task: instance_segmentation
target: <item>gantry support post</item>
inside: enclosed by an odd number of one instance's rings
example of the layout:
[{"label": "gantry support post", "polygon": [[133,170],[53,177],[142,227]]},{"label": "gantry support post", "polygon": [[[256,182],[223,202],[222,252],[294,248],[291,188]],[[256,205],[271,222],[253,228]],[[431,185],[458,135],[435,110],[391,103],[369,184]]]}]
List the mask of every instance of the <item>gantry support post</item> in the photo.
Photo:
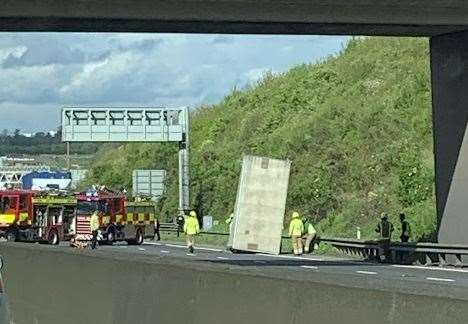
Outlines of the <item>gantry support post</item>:
[{"label": "gantry support post", "polygon": [[182,140],[179,144],[179,215],[184,215],[185,212],[189,210],[190,206],[190,179],[189,156],[190,138],[189,134],[190,132],[189,121],[190,117],[188,108],[184,108],[184,112],[183,115],[185,119],[184,123],[185,127]]}]

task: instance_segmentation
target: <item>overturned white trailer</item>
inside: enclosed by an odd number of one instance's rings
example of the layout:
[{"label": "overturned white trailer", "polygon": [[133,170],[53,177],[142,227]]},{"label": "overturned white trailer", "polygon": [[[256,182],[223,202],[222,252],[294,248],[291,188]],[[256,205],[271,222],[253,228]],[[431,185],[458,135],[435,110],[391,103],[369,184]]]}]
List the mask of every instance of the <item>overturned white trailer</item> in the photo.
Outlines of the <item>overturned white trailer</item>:
[{"label": "overturned white trailer", "polygon": [[234,221],[231,232],[229,245],[235,250],[276,254],[280,253],[282,235],[286,201],[289,181],[290,167],[291,163],[288,161],[245,155],[243,161],[242,169],[234,213]]}]

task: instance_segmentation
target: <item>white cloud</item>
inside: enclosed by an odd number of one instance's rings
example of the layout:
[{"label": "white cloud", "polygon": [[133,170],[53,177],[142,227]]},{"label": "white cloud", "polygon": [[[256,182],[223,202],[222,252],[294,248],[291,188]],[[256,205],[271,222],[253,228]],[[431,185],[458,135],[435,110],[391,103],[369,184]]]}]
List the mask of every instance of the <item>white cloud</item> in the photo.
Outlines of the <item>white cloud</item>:
[{"label": "white cloud", "polygon": [[[341,49],[347,37],[291,36],[228,35],[148,34],[25,33],[0,33],[0,121],[0,128],[20,128],[26,131],[54,129],[58,124],[59,109],[65,105],[129,105],[185,105],[194,107],[219,100],[235,87],[240,88],[257,82],[267,72],[280,73],[295,65],[320,59]],[[28,115],[28,121],[23,120]]]},{"label": "white cloud", "polygon": [[66,98],[71,98],[79,101],[80,99],[77,95],[92,99],[92,97],[98,97],[105,89],[106,83],[111,82],[116,79],[127,73],[127,71],[135,69],[134,65],[138,64],[139,58],[135,55],[127,51],[113,54],[100,61],[85,63],[83,66],[81,71],[73,76],[69,82],[60,88],[60,93]]},{"label": "white cloud", "polygon": [[18,47],[13,47],[7,48],[9,47],[4,48],[0,48],[0,63],[2,63],[9,57],[20,58],[27,50],[28,49],[24,46],[16,46]]}]

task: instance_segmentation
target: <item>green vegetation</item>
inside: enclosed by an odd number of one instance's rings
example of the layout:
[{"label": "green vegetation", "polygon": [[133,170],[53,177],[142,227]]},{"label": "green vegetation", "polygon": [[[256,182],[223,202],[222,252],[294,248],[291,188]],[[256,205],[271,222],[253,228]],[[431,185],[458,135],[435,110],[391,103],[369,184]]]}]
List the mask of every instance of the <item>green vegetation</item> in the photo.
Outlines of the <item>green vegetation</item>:
[{"label": "green vegetation", "polygon": [[[11,133],[7,130],[3,130],[0,134],[0,156],[28,157],[34,159],[37,164],[49,166],[53,169],[63,169],[67,167],[66,144],[61,141],[61,132],[60,127],[55,134],[38,132],[29,136],[24,136],[18,129]],[[104,153],[118,146],[114,143],[70,143],[70,161],[72,168],[80,168],[87,169],[93,164],[96,159],[100,159]]]},{"label": "green vegetation", "polygon": [[[199,214],[209,214],[222,221],[230,212],[234,204],[243,153],[283,159],[289,159],[293,162],[287,208],[288,216],[294,209],[314,218],[322,235],[331,236],[354,237],[358,225],[364,238],[375,237],[373,230],[381,212],[388,212],[396,226],[398,212],[406,212],[412,224],[414,238],[429,237],[434,231],[436,222],[433,181],[431,102],[428,41],[421,39],[384,38],[355,38],[340,53],[315,64],[300,65],[283,74],[277,75],[268,74],[256,85],[241,91],[235,90],[218,104],[199,108],[193,113],[191,135],[192,204]],[[88,183],[102,183],[112,186],[131,187],[131,171],[136,168],[168,169],[169,179],[167,194],[160,205],[163,215],[173,214],[177,209],[177,147],[173,144],[128,144],[106,153],[92,169]]]},{"label": "green vegetation", "polygon": [[[54,134],[38,132],[30,136],[24,136],[18,128],[11,135],[7,130],[3,130],[0,134],[0,155],[32,155],[45,154],[62,155],[66,153],[66,144],[61,142],[61,131],[60,129]],[[94,143],[73,143],[71,146],[71,151],[75,154],[92,154],[96,153],[101,145]]]}]

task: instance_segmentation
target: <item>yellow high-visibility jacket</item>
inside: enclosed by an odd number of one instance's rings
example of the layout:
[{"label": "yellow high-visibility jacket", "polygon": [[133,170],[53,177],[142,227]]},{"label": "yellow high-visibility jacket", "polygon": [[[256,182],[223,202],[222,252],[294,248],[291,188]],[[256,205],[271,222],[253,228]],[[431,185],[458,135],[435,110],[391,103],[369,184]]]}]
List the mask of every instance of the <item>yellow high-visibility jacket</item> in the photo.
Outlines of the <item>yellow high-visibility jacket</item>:
[{"label": "yellow high-visibility jacket", "polygon": [[99,228],[99,217],[97,213],[93,213],[90,219],[90,225],[91,231],[97,231]]},{"label": "yellow high-visibility jacket", "polygon": [[302,236],[302,235],[304,232],[304,226],[301,219],[297,218],[293,218],[290,223],[289,230],[289,236]]},{"label": "yellow high-visibility jacket", "polygon": [[184,233],[188,235],[195,235],[200,233],[200,228],[199,223],[197,218],[192,216],[190,216],[186,218],[184,225]]},{"label": "yellow high-visibility jacket", "polygon": [[307,234],[312,235],[318,234],[317,233],[317,232],[313,225],[310,223],[306,223],[307,229]]}]

